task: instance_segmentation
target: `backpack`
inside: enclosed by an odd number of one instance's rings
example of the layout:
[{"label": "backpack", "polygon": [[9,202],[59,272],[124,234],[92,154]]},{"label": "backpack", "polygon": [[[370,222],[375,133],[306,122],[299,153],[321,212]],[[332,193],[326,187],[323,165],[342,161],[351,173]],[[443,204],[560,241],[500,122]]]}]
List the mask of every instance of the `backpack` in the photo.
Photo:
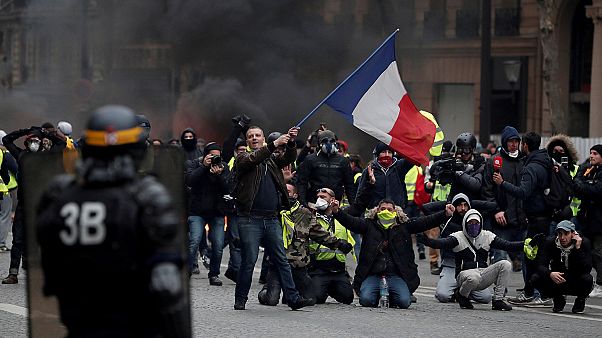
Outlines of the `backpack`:
[{"label": "backpack", "polygon": [[[547,206],[555,210],[561,210],[570,204],[572,179],[570,175],[564,167],[554,164],[550,170],[550,180],[549,187],[544,190],[544,200]],[[553,168],[558,168],[558,171],[557,171]]]}]

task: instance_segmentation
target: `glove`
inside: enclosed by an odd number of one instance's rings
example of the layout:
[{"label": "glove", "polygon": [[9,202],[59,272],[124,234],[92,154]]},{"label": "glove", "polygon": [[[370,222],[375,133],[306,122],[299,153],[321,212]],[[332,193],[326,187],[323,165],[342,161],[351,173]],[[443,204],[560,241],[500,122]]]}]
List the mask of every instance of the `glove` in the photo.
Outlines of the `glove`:
[{"label": "glove", "polygon": [[339,250],[345,254],[348,254],[353,248],[353,246],[349,243],[345,241],[341,241],[340,243],[339,241],[338,250]]},{"label": "glove", "polygon": [[546,236],[542,233],[539,233],[535,235],[531,238],[530,244],[532,247],[540,246],[545,239]]}]

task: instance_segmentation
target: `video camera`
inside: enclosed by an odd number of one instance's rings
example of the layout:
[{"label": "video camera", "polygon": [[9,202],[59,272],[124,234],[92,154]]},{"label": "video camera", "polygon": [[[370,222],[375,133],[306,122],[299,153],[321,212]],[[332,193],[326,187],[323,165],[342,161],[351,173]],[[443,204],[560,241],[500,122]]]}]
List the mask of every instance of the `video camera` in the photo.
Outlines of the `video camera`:
[{"label": "video camera", "polygon": [[432,181],[438,180],[440,184],[448,184],[452,183],[456,171],[463,171],[466,169],[466,165],[458,158],[452,157],[454,156],[450,154],[450,155],[440,159],[438,161],[434,162],[429,171]]}]

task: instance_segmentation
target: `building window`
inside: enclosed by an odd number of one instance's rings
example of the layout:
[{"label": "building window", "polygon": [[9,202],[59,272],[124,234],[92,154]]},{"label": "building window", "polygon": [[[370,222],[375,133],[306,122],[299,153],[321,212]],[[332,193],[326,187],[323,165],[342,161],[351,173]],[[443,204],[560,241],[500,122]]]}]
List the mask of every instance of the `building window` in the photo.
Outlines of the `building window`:
[{"label": "building window", "polygon": [[480,1],[468,0],[469,1],[464,0],[461,8],[456,11],[456,37],[461,38],[473,38],[479,36],[480,18]]},{"label": "building window", "polygon": [[520,0],[516,0],[516,7],[504,7],[495,9],[495,36],[519,36],[520,21],[520,17],[521,13],[520,8]]},{"label": "building window", "polygon": [[430,10],[424,13],[424,30],[423,35],[425,40],[434,40],[441,39],[445,37],[446,18],[446,0],[430,0]]}]

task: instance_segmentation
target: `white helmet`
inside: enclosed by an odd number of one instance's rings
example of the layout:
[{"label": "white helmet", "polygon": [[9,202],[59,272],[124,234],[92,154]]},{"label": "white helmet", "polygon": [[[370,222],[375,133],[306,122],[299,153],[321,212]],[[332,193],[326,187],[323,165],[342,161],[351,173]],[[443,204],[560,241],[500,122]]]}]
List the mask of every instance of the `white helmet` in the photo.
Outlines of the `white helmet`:
[{"label": "white helmet", "polygon": [[67,136],[71,136],[72,132],[72,125],[68,122],[64,121],[60,121],[57,126],[58,130],[62,133]]}]

